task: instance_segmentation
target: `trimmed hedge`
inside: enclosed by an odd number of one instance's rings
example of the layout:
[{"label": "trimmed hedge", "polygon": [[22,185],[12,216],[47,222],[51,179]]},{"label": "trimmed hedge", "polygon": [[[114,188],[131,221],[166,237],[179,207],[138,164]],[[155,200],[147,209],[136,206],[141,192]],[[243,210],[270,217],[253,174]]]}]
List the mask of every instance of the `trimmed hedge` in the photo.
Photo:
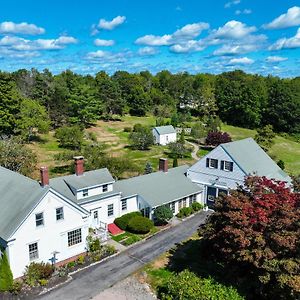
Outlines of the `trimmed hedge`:
[{"label": "trimmed hedge", "polygon": [[158,206],[154,211],[154,217],[156,218],[156,222],[160,224],[162,224],[166,223],[173,217],[173,213],[171,209],[169,207],[165,206]]},{"label": "trimmed hedge", "polygon": [[196,212],[201,210],[202,208],[203,210],[203,205],[197,202],[193,202],[191,208],[192,206],[193,211],[195,211]]},{"label": "trimmed hedge", "polygon": [[129,222],[132,218],[139,216],[142,216],[141,212],[137,211],[135,212],[128,213],[120,217],[115,219],[114,222],[117,226],[123,230],[126,230]]},{"label": "trimmed hedge", "polygon": [[140,216],[136,216],[130,220],[127,227],[128,231],[135,233],[144,234],[149,232],[154,226],[153,221],[145,217]]},{"label": "trimmed hedge", "polygon": [[2,258],[0,258],[0,291],[2,292],[11,290],[11,289],[13,286],[13,276],[10,267],[7,257],[6,253],[7,252],[3,251]]},{"label": "trimmed hedge", "polygon": [[183,209],[182,207],[177,215],[177,217],[182,218],[186,217],[192,214],[193,212],[193,211],[192,207],[183,207]]}]

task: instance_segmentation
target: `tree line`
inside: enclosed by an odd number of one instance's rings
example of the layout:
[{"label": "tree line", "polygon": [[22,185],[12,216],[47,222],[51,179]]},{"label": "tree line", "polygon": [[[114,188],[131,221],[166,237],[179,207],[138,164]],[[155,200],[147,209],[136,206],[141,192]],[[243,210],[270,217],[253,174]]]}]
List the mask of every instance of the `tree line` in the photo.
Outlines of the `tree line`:
[{"label": "tree line", "polygon": [[111,76],[102,70],[94,76],[88,75],[81,75],[68,70],[56,75],[51,74],[47,69],[41,72],[35,69],[29,70],[22,69],[11,73],[0,72],[0,135],[7,135],[21,134],[28,139],[37,131],[43,132],[51,128],[58,128],[63,126],[78,125],[85,127],[92,125],[100,118],[110,119],[115,115],[122,115],[127,113],[137,116],[152,114],[162,118],[169,117],[175,120],[182,120],[192,115],[201,118],[209,116],[219,116],[222,121],[232,125],[250,128],[257,128],[270,124],[276,132],[285,132],[291,134],[300,133],[300,77],[289,79],[283,79],[271,76],[265,77],[258,75],[247,74],[238,70],[217,75],[207,74],[200,74],[192,75],[186,72],[173,74],[166,70],[160,72],[154,75],[147,71],[133,74],[123,71],[118,71]]}]

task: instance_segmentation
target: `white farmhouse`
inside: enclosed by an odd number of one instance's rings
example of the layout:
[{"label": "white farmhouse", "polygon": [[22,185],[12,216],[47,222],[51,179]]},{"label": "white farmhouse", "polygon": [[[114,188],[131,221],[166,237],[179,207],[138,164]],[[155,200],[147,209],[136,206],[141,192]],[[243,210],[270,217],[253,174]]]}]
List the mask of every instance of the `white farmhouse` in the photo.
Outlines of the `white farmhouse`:
[{"label": "white farmhouse", "polygon": [[204,189],[204,201],[209,207],[213,207],[215,198],[222,193],[227,194],[229,189],[235,189],[239,186],[243,185],[246,176],[251,175],[264,176],[268,178],[286,182],[289,185],[291,185],[291,179],[267,154],[251,137],[238,141],[222,144],[217,147],[201,159],[195,164],[187,170],[187,177]]},{"label": "white farmhouse", "polygon": [[170,125],[166,126],[154,127],[152,131],[154,138],[156,144],[162,145],[166,145],[172,142],[176,142],[177,138],[177,134],[176,131],[172,125]]},{"label": "white farmhouse", "polygon": [[75,174],[49,179],[47,167],[41,168],[41,179],[40,183],[0,166],[0,247],[6,251],[14,278],[21,277],[24,273],[25,267],[32,262],[50,262],[60,265],[73,260],[87,251],[86,239],[89,233],[89,228],[93,228],[95,237],[105,240],[107,236],[107,230],[116,217],[134,211],[141,211],[144,216],[151,218],[155,207],[168,204],[175,214],[182,207],[191,205],[194,201],[202,202],[202,188],[192,182],[186,177],[187,165],[168,170],[168,163],[166,159],[160,159],[159,171],[154,173],[116,182],[106,168],[92,171],[84,172],[84,162],[83,157],[75,157]]}]

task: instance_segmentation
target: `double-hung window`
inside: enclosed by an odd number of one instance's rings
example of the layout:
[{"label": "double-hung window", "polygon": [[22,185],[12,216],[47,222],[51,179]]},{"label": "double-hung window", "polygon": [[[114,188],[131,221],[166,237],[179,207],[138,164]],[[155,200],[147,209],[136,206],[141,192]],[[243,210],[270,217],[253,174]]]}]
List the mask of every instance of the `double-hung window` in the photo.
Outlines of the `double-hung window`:
[{"label": "double-hung window", "polygon": [[122,206],[122,210],[127,210],[127,199],[122,199],[121,202]]},{"label": "double-hung window", "polygon": [[114,214],[114,208],[113,204],[109,204],[107,207],[108,217],[115,215]]},{"label": "double-hung window", "polygon": [[38,244],[36,241],[35,243],[29,244],[29,257],[30,261],[31,261],[35,260],[39,258],[38,248]]},{"label": "double-hung window", "polygon": [[102,192],[107,192],[108,190],[108,185],[106,184],[102,186]]},{"label": "double-hung window", "polygon": [[218,168],[218,161],[219,160],[210,158],[209,161],[209,168],[219,169]]},{"label": "double-hung window", "polygon": [[64,214],[63,207],[59,207],[61,208],[56,208],[56,219],[57,221],[65,219],[64,218]]},{"label": "double-hung window", "polygon": [[81,229],[82,228],[78,229],[68,232],[68,245],[69,247],[80,243],[82,242],[82,234]]},{"label": "double-hung window", "polygon": [[83,197],[87,197],[89,193],[88,194],[88,189],[84,189],[82,193],[83,193]]},{"label": "double-hung window", "polygon": [[223,170],[232,172],[233,170],[233,162],[227,161],[223,161],[222,159],[221,164],[221,169]]},{"label": "double-hung window", "polygon": [[44,218],[43,213],[39,213],[35,214],[35,217],[36,227],[43,226],[44,224]]}]

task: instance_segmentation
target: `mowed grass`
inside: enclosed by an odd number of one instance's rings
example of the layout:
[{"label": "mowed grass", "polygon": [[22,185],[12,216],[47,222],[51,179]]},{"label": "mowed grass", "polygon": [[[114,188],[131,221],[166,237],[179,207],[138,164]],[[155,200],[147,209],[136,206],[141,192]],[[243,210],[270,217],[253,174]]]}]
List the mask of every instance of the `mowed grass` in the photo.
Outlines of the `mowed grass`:
[{"label": "mowed grass", "polygon": [[[142,172],[147,162],[151,163],[154,170],[157,170],[159,157],[167,157],[167,147],[157,146],[152,146],[151,149],[146,151],[134,150],[129,147],[129,132],[124,132],[124,128],[133,126],[138,123],[149,126],[155,126],[155,116],[150,116],[142,117],[124,116],[118,121],[99,121],[92,127],[85,130],[88,132],[92,132],[96,134],[98,142],[107,144],[106,152],[110,155],[124,158],[135,163]],[[280,136],[276,136],[275,143],[270,150],[269,154],[277,161],[281,159],[284,161],[287,172],[295,175],[300,173],[300,144],[292,140]],[[28,145],[36,154],[38,162],[38,167],[45,165],[49,166],[51,172],[51,168],[64,165],[63,163],[55,160],[55,155],[65,150],[60,147],[54,135],[54,131],[49,133],[40,135],[40,140]],[[254,137],[257,131],[223,124],[221,130],[227,132],[232,136],[233,140],[238,140],[250,137]],[[179,165],[186,164],[192,165],[195,161],[191,158],[177,160]],[[202,149],[197,153],[201,157],[207,154],[207,150]],[[172,159],[169,159],[169,167],[172,167]]]},{"label": "mowed grass", "polygon": [[[285,164],[285,171],[290,174],[295,175],[300,174],[300,144],[290,139],[285,138],[281,136],[277,135],[274,140],[274,143],[270,150],[268,154],[276,161],[283,160]],[[254,130],[237,127],[223,124],[222,131],[228,132],[234,140],[238,140],[250,137],[254,138],[257,132]]]}]

